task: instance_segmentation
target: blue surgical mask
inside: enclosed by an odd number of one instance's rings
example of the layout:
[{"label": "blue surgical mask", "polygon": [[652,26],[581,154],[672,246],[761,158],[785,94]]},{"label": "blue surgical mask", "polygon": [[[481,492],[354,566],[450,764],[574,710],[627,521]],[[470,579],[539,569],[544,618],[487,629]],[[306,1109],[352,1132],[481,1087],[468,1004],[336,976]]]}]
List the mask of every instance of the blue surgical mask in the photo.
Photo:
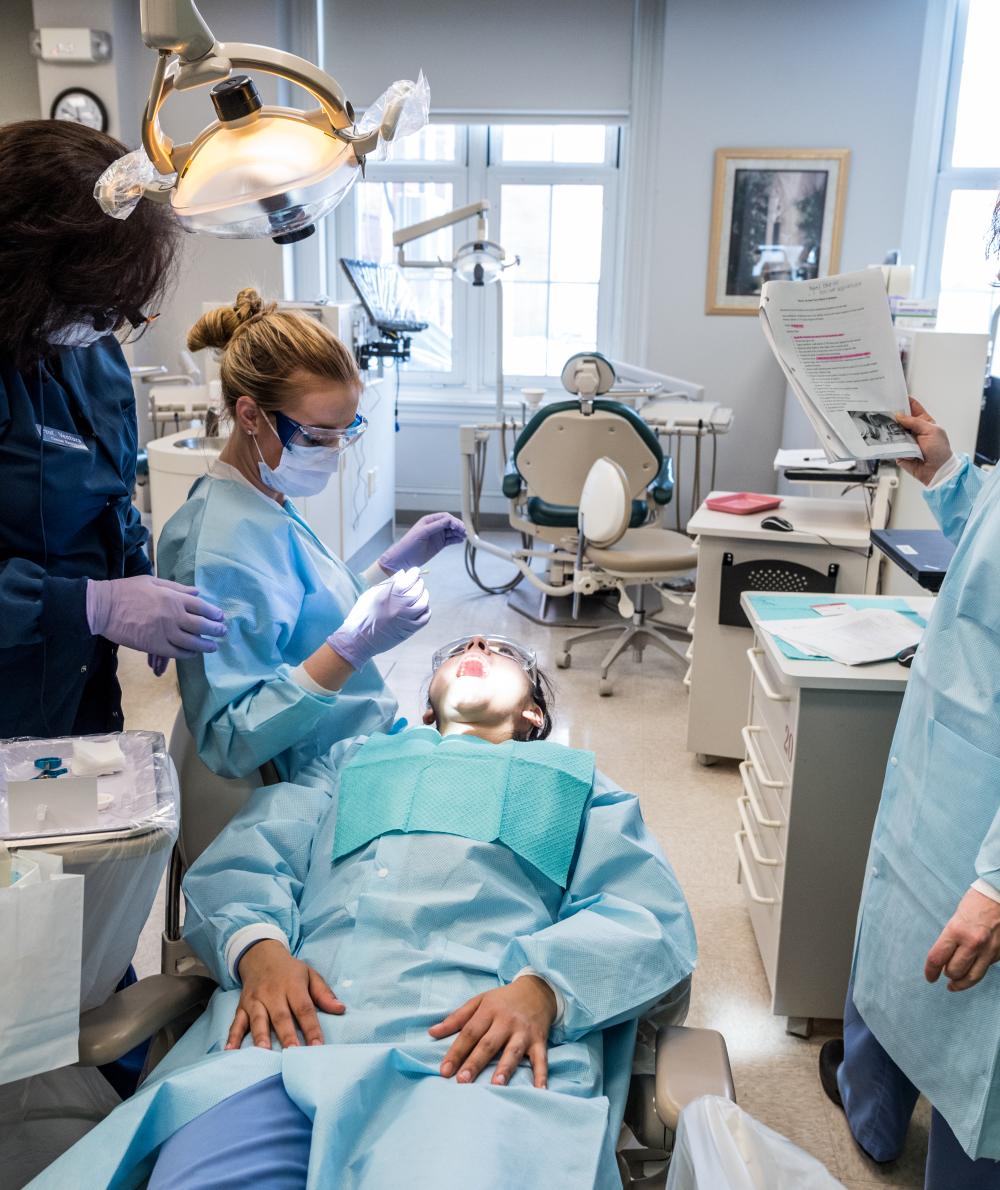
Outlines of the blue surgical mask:
[{"label": "blue surgical mask", "polygon": [[[262,482],[271,489],[292,497],[306,497],[319,494],[338,470],[340,449],[322,446],[284,445],[277,466],[272,468],[267,464],[257,443],[260,460],[258,466]],[[265,419],[275,436],[280,438],[269,419]]]}]

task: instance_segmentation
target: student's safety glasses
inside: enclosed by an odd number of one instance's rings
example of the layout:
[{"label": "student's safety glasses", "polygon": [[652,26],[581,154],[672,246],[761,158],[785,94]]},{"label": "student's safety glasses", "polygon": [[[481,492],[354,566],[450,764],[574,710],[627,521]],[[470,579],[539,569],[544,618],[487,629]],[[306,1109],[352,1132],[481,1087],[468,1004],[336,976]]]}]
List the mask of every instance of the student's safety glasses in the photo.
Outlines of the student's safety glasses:
[{"label": "student's safety glasses", "polygon": [[329,447],[342,451],[353,444],[364,433],[368,426],[368,420],[359,412],[348,426],[340,428],[328,428],[305,425],[279,411],[275,411],[276,429],[283,446]]}]

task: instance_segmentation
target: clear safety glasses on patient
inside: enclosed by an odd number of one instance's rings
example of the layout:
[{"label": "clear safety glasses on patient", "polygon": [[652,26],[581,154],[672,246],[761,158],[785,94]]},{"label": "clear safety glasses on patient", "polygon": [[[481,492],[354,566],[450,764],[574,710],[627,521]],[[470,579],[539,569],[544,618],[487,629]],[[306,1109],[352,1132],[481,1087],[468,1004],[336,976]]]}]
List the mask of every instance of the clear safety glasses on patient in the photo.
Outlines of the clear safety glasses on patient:
[{"label": "clear safety glasses on patient", "polygon": [[[483,638],[490,652],[517,662],[534,681],[537,675],[537,658],[534,651],[508,638],[501,636],[489,636]],[[435,671],[448,660],[464,652],[474,637],[467,636],[448,643],[435,652],[432,659],[432,669]]]}]

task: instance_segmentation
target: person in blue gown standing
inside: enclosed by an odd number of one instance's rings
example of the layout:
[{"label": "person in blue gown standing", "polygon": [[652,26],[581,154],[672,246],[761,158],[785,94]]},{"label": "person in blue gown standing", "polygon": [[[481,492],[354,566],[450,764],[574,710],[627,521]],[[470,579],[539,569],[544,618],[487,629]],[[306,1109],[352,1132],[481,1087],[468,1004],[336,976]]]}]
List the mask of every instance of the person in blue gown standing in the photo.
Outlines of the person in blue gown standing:
[{"label": "person in blue gown standing", "polygon": [[171,275],[178,232],[168,208],[144,201],[125,221],[104,214],[92,195],[98,175],[127,150],[110,136],[72,122],[39,120],[8,124],[0,129],[0,468],[3,495],[0,512],[0,737],[82,734],[122,730],[123,715],[116,671],[120,644],[163,658],[209,653],[225,630],[222,613],[192,589],[152,577],[146,534],[132,501],[138,444],[134,393],[120,341],[154,318]]},{"label": "person in blue gown standing", "polygon": [[911,399],[911,413],[897,418],[915,436],[924,460],[899,462],[926,487],[925,500],[956,549],[912,667],[893,742],[874,831],[859,916],[852,975],[845,1008],[844,1037],[826,1042],[820,1053],[820,1078],[829,1097],[844,1109],[855,1141],[870,1159],[885,1163],[899,1156],[918,1094],[924,1094],[933,1106],[925,1180],[926,1190],[983,1190],[1000,1187],[1000,913],[1000,489],[1000,471],[985,472],[953,454],[946,434],[919,403]]}]

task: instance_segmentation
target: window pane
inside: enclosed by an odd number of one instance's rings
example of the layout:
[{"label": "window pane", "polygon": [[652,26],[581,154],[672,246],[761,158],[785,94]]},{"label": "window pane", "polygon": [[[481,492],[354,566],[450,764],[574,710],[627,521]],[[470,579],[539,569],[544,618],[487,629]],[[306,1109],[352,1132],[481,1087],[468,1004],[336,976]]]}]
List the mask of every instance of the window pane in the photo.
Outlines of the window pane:
[{"label": "window pane", "polygon": [[[355,189],[356,234],[357,256],[391,265],[395,260],[392,231],[450,211],[454,207],[451,183],[407,182],[372,182],[360,182]],[[422,371],[449,372],[452,367],[453,303],[453,282],[449,271],[403,270],[404,290],[409,290],[409,302],[416,317],[431,324],[426,331],[414,333],[410,367]],[[446,228],[416,241],[406,249],[408,255],[420,260],[451,259],[453,252],[452,228]]]},{"label": "window pane", "polygon": [[1000,126],[996,112],[998,95],[996,53],[1000,38],[1000,5],[994,0],[970,0],[968,21],[963,56],[952,160],[953,167],[1000,167]]},{"label": "window pane", "polygon": [[597,343],[598,284],[554,284],[550,287],[548,341],[546,375],[553,376],[559,375],[567,359],[576,352],[596,350]]},{"label": "window pane", "polygon": [[418,133],[407,136],[394,145],[391,151],[391,159],[396,162],[414,161],[437,162],[451,162],[456,160],[459,146],[458,127],[454,125],[438,124],[430,124],[423,127]]},{"label": "window pane", "polygon": [[544,185],[510,185],[501,186],[501,216],[500,241],[508,254],[520,256],[520,264],[507,277],[512,280],[547,280],[549,275],[551,195],[552,187]]},{"label": "window pane", "polygon": [[986,249],[991,233],[991,219],[996,196],[992,190],[954,190],[950,197],[942,258],[938,326],[940,330],[980,332],[987,330],[996,292],[992,285],[997,273],[997,260],[986,257]]},{"label": "window pane", "polygon": [[578,125],[564,124],[550,125],[516,124],[500,126],[502,148],[500,159],[502,163],[530,163],[603,164],[605,160],[606,126],[595,124]]},{"label": "window pane", "polygon": [[553,160],[558,163],[602,164],[605,158],[606,131],[603,125],[557,125],[554,131],[553,140]]},{"label": "window pane", "polygon": [[540,282],[523,282],[511,283],[505,280],[503,289],[504,311],[504,372],[521,375],[544,375],[546,371],[547,345],[546,341],[548,285]]},{"label": "window pane", "polygon": [[557,185],[552,187],[552,218],[550,276],[553,281],[575,281],[598,282],[600,278],[603,216],[603,187],[596,185]]},{"label": "window pane", "polygon": [[504,125],[502,129],[502,162],[551,162],[553,158],[553,130],[551,126],[528,125]]},{"label": "window pane", "polygon": [[518,253],[522,264],[506,273],[504,281],[505,313],[505,372],[516,375],[557,376],[568,356],[579,350],[595,350],[602,241],[604,192],[603,185],[509,184],[501,185],[501,241],[508,253]]}]

